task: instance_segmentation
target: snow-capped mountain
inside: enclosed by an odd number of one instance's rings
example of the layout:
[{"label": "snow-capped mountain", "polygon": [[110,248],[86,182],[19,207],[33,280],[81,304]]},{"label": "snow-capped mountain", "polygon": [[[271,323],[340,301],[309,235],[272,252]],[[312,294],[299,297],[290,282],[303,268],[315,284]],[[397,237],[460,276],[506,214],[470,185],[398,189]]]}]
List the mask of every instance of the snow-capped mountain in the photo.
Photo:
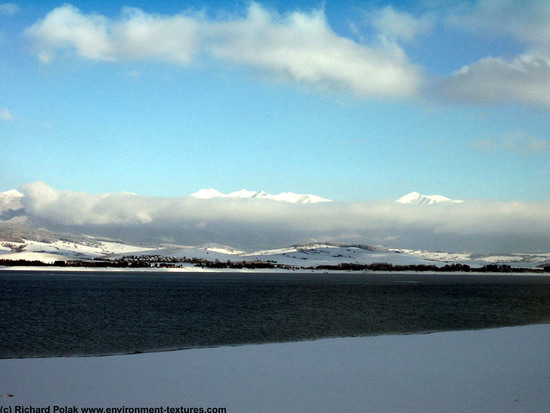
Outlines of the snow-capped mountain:
[{"label": "snow-capped mountain", "polygon": [[193,197],[199,199],[208,199],[218,197],[224,197],[228,195],[226,195],[212,188],[210,189],[202,189],[190,195]]},{"label": "snow-capped mountain", "polygon": [[24,196],[23,194],[16,190],[11,190],[0,193],[0,220],[8,220],[19,215],[20,212],[23,211],[23,206],[21,201]]},{"label": "snow-capped mountain", "polygon": [[290,192],[286,192],[276,195],[272,195],[264,191],[249,191],[244,189],[226,194],[220,192],[212,188],[210,189],[202,189],[190,195],[193,197],[199,199],[224,198],[265,199],[269,199],[277,201],[293,203],[302,203],[304,204],[326,202],[332,202],[332,201],[315,195],[307,194],[297,194]]},{"label": "snow-capped mountain", "polygon": [[423,195],[416,192],[412,192],[398,199],[396,203],[406,204],[421,205],[431,205],[441,203],[462,203],[462,200],[456,200],[448,198],[444,196],[438,195]]},{"label": "snow-capped mountain", "polygon": [[0,212],[10,209],[19,209],[22,207],[21,203],[21,199],[24,195],[15,189],[0,193]]}]

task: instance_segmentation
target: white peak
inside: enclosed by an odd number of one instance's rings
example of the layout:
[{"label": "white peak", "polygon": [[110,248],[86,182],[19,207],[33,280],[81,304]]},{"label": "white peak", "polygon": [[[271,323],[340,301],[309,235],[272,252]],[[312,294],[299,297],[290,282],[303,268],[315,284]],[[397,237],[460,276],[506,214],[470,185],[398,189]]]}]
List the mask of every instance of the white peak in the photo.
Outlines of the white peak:
[{"label": "white peak", "polygon": [[295,203],[313,203],[328,202],[332,202],[331,200],[308,194],[297,194],[290,192],[285,192],[278,195],[272,196],[272,199],[280,201]]},{"label": "white peak", "polygon": [[10,190],[3,192],[0,193],[0,198],[7,199],[20,198],[24,196],[25,195],[15,189],[11,189],[13,190]]},{"label": "white peak", "polygon": [[258,191],[252,195],[252,198],[268,198],[272,196],[266,192],[262,190],[261,190],[259,191]]},{"label": "white peak", "polygon": [[416,192],[412,192],[400,198],[395,202],[403,204],[426,205],[431,205],[439,203],[462,203],[462,200],[455,200],[439,195],[423,195]]},{"label": "white peak", "polygon": [[11,190],[0,193],[0,216],[4,211],[15,210],[19,210],[23,208],[22,199],[25,195],[16,190]]},{"label": "white peak", "polygon": [[210,188],[211,189],[202,189],[190,195],[193,197],[199,199],[208,199],[216,197],[221,197],[225,196],[224,194],[214,189]]},{"label": "white peak", "polygon": [[251,191],[243,189],[238,191],[232,192],[228,194],[224,194],[214,189],[202,189],[194,193],[191,196],[198,199],[225,198],[256,199],[267,199],[284,202],[295,203],[302,203],[306,204],[309,203],[332,202],[331,200],[308,194],[297,194],[290,192],[286,192],[276,195],[272,195],[262,190],[258,191]]},{"label": "white peak", "polygon": [[412,192],[396,200],[397,203],[406,204],[417,204],[422,203],[423,198],[422,195],[416,192]]},{"label": "white peak", "polygon": [[229,193],[227,196],[229,197],[238,198],[252,198],[261,191],[250,191],[243,189],[242,190]]},{"label": "white peak", "polygon": [[334,202],[330,199],[324,198],[314,195],[306,195],[306,198],[301,202],[306,203],[317,203],[330,202]]}]

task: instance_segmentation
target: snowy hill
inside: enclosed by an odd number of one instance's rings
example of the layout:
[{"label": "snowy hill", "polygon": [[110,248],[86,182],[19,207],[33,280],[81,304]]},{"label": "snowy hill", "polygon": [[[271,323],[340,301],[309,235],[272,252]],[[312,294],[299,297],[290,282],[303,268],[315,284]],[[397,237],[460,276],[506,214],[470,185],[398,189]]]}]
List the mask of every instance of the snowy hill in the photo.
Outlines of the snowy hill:
[{"label": "snowy hill", "polygon": [[222,263],[255,262],[271,263],[298,268],[306,268],[326,265],[333,266],[341,264],[377,264],[382,263],[394,265],[426,265],[465,264],[475,267],[479,267],[489,264],[503,264],[526,268],[542,267],[550,262],[550,253],[544,254],[475,255],[468,253],[453,253],[398,249],[391,249],[364,245],[329,243],[317,243],[297,245],[276,249],[247,252],[220,245],[191,246],[171,245],[160,245],[152,247],[131,245],[113,241],[83,236],[78,239],[53,239],[40,241],[25,239],[5,241],[0,235],[0,260],[14,260],[41,261],[45,263],[52,263],[56,261],[105,259],[115,260],[130,256],[139,260],[143,259],[152,262],[169,262],[180,268],[193,271],[197,269],[191,260],[203,260]]},{"label": "snowy hill", "polygon": [[23,239],[22,242],[4,242],[0,240],[0,259],[15,260],[40,261],[46,263],[52,263],[56,261],[77,260],[75,259],[87,260],[98,258],[114,254],[124,254],[139,253],[145,251],[151,251],[150,248],[128,245],[122,243],[110,241],[99,241],[91,238],[87,241],[76,242],[65,240],[57,240],[53,242],[43,242]]},{"label": "snowy hill", "polygon": [[416,192],[412,192],[398,199],[395,203],[418,205],[431,205],[441,203],[462,203],[462,200],[456,200],[448,198],[444,196],[438,195],[423,195]]},{"label": "snowy hill", "polygon": [[212,188],[210,189],[202,189],[190,195],[198,199],[225,198],[257,199],[269,199],[282,202],[297,203],[309,204],[309,203],[332,202],[332,201],[315,195],[307,194],[297,194],[290,192],[286,192],[276,195],[272,195],[264,191],[249,191],[244,189],[226,194],[220,192]]}]

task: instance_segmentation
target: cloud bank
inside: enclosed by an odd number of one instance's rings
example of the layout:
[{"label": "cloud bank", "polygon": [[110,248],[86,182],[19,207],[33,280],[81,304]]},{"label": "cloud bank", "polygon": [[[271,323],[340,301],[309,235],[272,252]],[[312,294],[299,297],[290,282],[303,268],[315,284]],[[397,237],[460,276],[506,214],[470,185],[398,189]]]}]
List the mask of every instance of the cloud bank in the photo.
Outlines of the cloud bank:
[{"label": "cloud bank", "polygon": [[459,204],[420,206],[391,203],[347,203],[293,204],[264,199],[229,199],[225,198],[197,199],[192,197],[172,198],[156,198],[123,193],[97,195],[70,191],[57,191],[41,181],[21,186],[26,215],[33,222],[53,230],[68,230],[141,242],[163,241],[189,245],[220,243],[246,249],[270,248],[311,241],[335,241],[377,244],[391,247],[480,252],[550,252],[550,202],[527,203],[519,202],[466,202]]}]

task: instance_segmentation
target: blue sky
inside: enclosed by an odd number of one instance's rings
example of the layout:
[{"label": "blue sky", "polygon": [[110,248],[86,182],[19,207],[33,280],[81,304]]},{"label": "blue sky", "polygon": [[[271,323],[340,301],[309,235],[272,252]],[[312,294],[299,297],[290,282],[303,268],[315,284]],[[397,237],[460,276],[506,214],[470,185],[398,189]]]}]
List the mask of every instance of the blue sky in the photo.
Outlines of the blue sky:
[{"label": "blue sky", "polygon": [[550,188],[550,5],[538,1],[484,0],[465,2],[420,2],[316,1],[217,2],[73,1],[69,3],[46,1],[0,2],[0,192],[39,180],[56,189],[97,193],[128,191],[150,196],[179,197],[211,186],[224,193],[242,189],[314,194],[339,201],[393,200],[411,191],[463,199],[547,201]]}]

